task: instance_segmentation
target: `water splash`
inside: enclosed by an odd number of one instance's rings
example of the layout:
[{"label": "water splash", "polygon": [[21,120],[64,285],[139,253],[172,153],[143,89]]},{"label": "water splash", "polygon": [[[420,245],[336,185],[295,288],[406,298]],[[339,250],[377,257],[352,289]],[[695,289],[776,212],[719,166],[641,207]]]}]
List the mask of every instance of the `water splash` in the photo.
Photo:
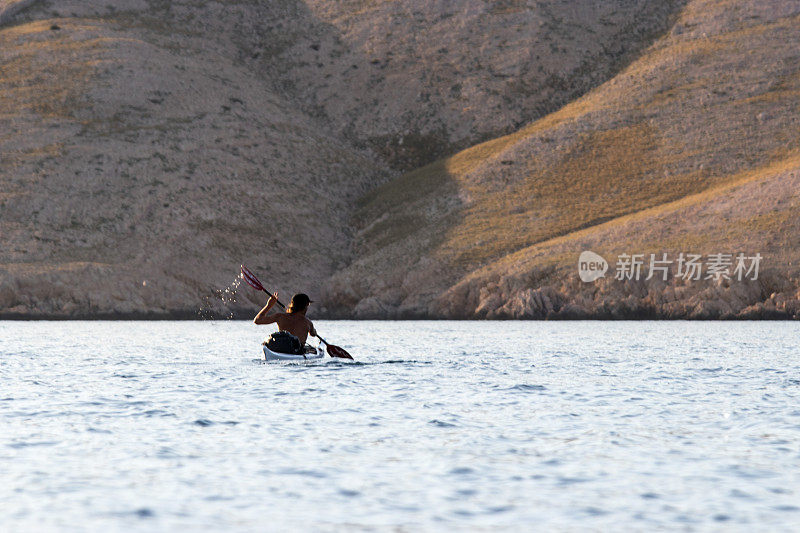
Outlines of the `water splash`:
[{"label": "water splash", "polygon": [[197,312],[198,317],[203,320],[212,320],[222,318],[226,320],[230,320],[234,318],[234,311],[230,308],[237,303],[238,290],[242,281],[241,276],[238,276],[224,288],[215,290],[213,296],[205,296],[203,303]]},{"label": "water splash", "polygon": [[223,303],[229,304],[236,303],[237,291],[241,284],[242,279],[241,276],[237,276],[225,289],[217,291],[217,295]]}]

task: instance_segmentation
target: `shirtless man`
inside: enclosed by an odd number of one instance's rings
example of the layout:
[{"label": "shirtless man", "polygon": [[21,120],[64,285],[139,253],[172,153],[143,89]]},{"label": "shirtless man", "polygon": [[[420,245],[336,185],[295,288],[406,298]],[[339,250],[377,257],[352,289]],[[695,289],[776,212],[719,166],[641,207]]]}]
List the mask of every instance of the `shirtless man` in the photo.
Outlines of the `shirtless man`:
[{"label": "shirtless man", "polygon": [[274,306],[278,299],[277,293],[270,296],[266,304],[255,317],[253,322],[258,325],[276,323],[280,331],[285,331],[290,333],[298,338],[301,346],[305,345],[308,335],[317,336],[317,333],[311,321],[305,315],[310,303],[312,302],[306,294],[300,293],[293,296],[289,305],[286,313],[277,313],[268,315],[270,309]]}]

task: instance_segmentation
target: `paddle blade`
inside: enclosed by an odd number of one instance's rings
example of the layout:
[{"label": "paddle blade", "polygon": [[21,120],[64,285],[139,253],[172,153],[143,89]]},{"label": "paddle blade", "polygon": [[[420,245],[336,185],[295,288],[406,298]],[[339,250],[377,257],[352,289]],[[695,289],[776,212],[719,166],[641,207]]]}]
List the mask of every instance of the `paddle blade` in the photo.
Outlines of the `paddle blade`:
[{"label": "paddle blade", "polygon": [[353,358],[347,351],[342,348],[338,346],[332,345],[326,345],[327,348],[327,352],[331,357],[349,359],[353,360]]},{"label": "paddle blade", "polygon": [[250,286],[257,290],[266,292],[266,291],[258,279],[243,265],[241,265],[241,276],[245,281]]}]

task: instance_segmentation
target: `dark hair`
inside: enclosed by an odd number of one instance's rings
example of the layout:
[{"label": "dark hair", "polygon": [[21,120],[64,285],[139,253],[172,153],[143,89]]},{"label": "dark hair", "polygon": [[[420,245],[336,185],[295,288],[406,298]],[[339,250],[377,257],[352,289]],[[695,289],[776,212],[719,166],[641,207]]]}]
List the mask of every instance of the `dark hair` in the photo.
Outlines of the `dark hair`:
[{"label": "dark hair", "polygon": [[304,310],[305,310],[312,301],[305,293],[299,293],[292,296],[287,312],[291,313]]}]

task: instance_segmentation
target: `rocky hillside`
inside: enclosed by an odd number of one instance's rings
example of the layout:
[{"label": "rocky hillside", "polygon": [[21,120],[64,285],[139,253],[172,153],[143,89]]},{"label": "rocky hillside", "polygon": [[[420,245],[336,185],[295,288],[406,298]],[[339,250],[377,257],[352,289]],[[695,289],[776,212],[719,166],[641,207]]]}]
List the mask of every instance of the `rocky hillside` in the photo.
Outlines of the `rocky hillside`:
[{"label": "rocky hillside", "polygon": [[[360,316],[531,317],[675,317],[796,316],[800,310],[798,286],[800,252],[798,166],[800,119],[800,4],[788,1],[696,1],[685,6],[670,31],[615,77],[584,96],[512,134],[476,146],[406,174],[366,195],[358,213],[358,260],[335,277],[327,298]],[[584,249],[602,253],[611,261],[621,254],[740,253],[763,255],[762,274],[758,282],[748,284],[714,280],[618,281],[608,278],[586,284],[577,279],[577,259]]]},{"label": "rocky hillside", "polygon": [[[795,1],[515,0],[484,1],[236,0],[223,3],[191,0],[0,0],[0,316],[192,316],[232,280],[244,262],[282,293],[303,289],[322,301],[316,316],[395,317],[685,317],[790,316],[798,314],[798,207],[800,7]],[[577,256],[589,248],[613,262],[620,253],[759,253],[764,257],[759,281],[616,281],[610,276],[589,284],[577,280]],[[240,290],[238,303],[213,303],[211,312],[249,312],[262,297]]]},{"label": "rocky hillside", "polygon": [[480,140],[508,132],[583,93],[612,75],[668,25],[675,4],[652,1],[437,2],[253,1],[212,2],[147,0],[3,0],[0,5],[0,312],[5,316],[192,315],[204,300],[232,280],[241,261],[267,276],[271,286],[287,292],[301,287],[315,295],[329,276],[354,261],[352,218],[358,198],[395,176],[393,169],[410,168]]},{"label": "rocky hillside", "polygon": [[430,0],[310,0],[283,25],[278,22],[265,42],[280,42],[271,56],[258,55],[263,42],[253,50],[260,62],[257,68],[279,73],[281,86],[293,94],[305,112],[325,118],[333,131],[360,147],[370,147],[393,168],[410,170],[471,145],[509,132],[558,108],[609,78],[670,25],[680,1],[628,0],[624,1],[550,0],[529,1],[519,0],[464,1]]},{"label": "rocky hillside", "polygon": [[346,261],[348,205],[387,175],[381,162],[330,135],[324,125],[303,113],[267,80],[236,60],[240,52],[235,29],[253,7],[206,4],[207,12],[170,2],[35,2],[0,30],[0,153],[0,235],[0,308],[7,313],[75,314],[194,313],[204,296],[232,281],[240,261],[270,273],[270,279],[279,287],[326,276]]}]

